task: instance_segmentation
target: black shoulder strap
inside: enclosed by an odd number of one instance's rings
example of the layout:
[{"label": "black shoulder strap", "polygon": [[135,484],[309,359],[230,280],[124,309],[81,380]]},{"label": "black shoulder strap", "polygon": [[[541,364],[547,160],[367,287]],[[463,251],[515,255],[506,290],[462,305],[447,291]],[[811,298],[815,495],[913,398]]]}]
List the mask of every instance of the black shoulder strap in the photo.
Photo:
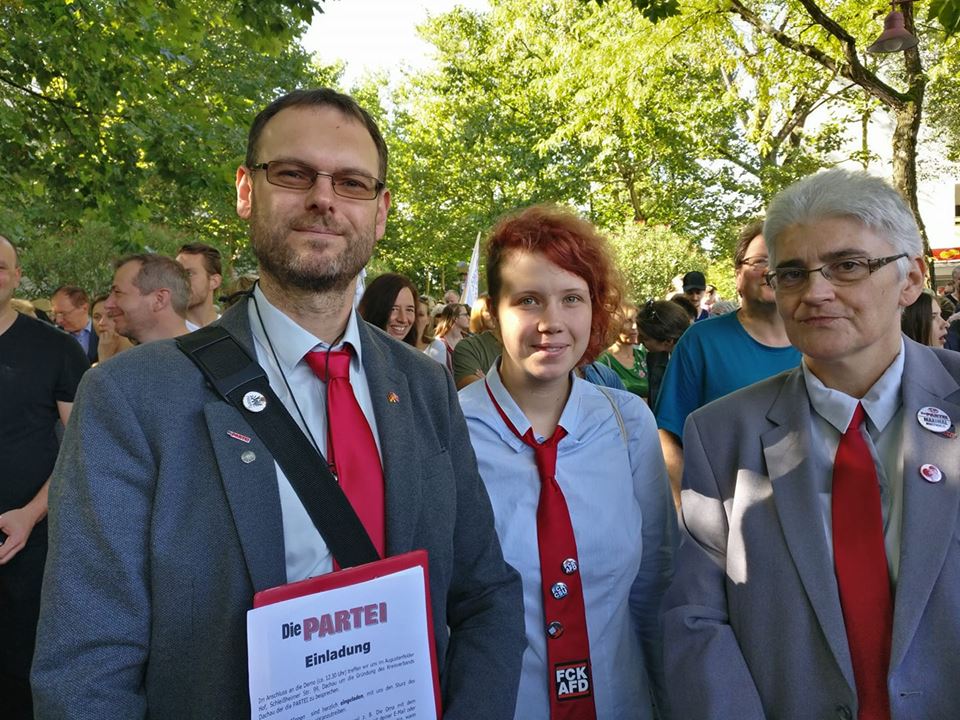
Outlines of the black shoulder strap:
[{"label": "black shoulder strap", "polygon": [[378,560],[379,555],[357,515],[329,468],[325,459],[309,441],[269,385],[265,372],[229,332],[219,325],[205,327],[176,339],[177,345],[200,369],[208,382],[221,397],[238,409],[274,457],[340,566],[346,568]]}]

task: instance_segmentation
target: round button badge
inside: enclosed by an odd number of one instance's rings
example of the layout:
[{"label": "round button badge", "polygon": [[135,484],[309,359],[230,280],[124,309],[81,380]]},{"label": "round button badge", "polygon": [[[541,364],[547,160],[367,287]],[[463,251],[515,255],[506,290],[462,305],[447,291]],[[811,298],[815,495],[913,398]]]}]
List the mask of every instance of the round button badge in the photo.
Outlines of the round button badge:
[{"label": "round button badge", "polygon": [[255,412],[262,412],[266,407],[267,401],[264,395],[255,391],[250,391],[245,394],[242,399],[242,404],[248,411]]},{"label": "round button badge", "polygon": [[920,467],[920,474],[925,480],[931,483],[938,483],[943,479],[942,471],[937,466],[930,464],[925,464]]},{"label": "round button badge", "polygon": [[949,415],[944,411],[939,408],[931,406],[921,407],[917,414],[917,420],[922,427],[932,432],[938,433],[942,433],[950,430],[953,424]]}]

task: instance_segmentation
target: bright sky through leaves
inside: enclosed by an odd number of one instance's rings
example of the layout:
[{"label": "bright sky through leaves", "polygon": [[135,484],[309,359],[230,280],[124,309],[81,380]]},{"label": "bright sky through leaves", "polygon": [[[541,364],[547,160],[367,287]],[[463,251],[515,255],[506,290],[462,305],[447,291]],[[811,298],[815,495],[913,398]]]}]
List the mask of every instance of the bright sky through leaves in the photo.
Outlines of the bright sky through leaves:
[{"label": "bright sky through leaves", "polygon": [[415,28],[427,18],[449,11],[458,5],[475,10],[489,10],[488,0],[329,0],[323,4],[324,13],[317,15],[302,42],[307,51],[317,53],[321,61],[327,64],[339,59],[347,62],[344,86],[349,86],[361,76],[365,70],[393,70],[402,65],[422,68],[430,64],[431,46],[420,39]]}]

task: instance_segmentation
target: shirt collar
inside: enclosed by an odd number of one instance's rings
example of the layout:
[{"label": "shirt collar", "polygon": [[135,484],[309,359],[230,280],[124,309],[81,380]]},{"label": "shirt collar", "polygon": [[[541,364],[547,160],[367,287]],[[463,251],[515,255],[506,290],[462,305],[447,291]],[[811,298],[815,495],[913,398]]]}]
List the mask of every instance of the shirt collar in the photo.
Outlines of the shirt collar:
[{"label": "shirt collar", "polygon": [[[503,384],[499,371],[501,359],[497,358],[486,375],[486,382],[497,403],[522,437],[531,426],[530,422]],[[565,440],[576,441],[579,435],[579,423],[581,399],[585,382],[571,373],[572,384],[570,393],[558,423],[568,432]],[[513,444],[511,438],[515,439],[518,446],[523,444],[508,428],[498,421],[496,424],[503,439]],[[543,442],[546,438],[535,434],[537,442]]]},{"label": "shirt collar", "polygon": [[842,434],[846,432],[855,411],[858,401],[862,404],[869,419],[876,429],[882,432],[897,412],[901,404],[900,390],[904,364],[904,345],[901,337],[900,351],[892,363],[861,399],[854,398],[842,392],[825,386],[808,368],[804,359],[801,364],[808,395],[814,410]]},{"label": "shirt collar", "polygon": [[[332,347],[318,338],[295,322],[267,299],[258,284],[254,288],[252,301],[248,305],[250,324],[254,335],[264,348],[272,346],[281,367],[285,373],[290,373],[309,351],[314,350],[340,349],[348,343],[354,349],[350,364],[357,368],[361,367],[362,351],[358,322],[355,308],[351,308],[345,331],[339,343]],[[257,310],[262,320],[262,326],[258,317]]]},{"label": "shirt collar", "polygon": [[70,333],[78,338],[82,337],[86,334],[88,336],[92,334],[92,319],[87,321],[87,325],[74,333]]}]

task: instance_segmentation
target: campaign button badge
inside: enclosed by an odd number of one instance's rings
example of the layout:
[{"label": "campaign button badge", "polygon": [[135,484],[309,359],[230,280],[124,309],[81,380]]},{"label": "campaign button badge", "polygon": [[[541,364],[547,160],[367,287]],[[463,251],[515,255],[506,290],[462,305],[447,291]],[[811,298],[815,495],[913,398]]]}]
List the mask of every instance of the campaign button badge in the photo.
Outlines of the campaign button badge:
[{"label": "campaign button badge", "polygon": [[243,406],[249,411],[258,413],[266,409],[267,401],[264,395],[255,391],[250,391],[245,394],[242,399]]},{"label": "campaign button badge", "polygon": [[924,428],[935,433],[945,433],[952,430],[953,424],[949,415],[944,411],[939,408],[931,406],[925,406],[920,409],[917,414],[917,418],[920,425]]},{"label": "campaign button badge", "polygon": [[240,457],[241,461],[246,464],[249,464],[255,461],[256,455],[253,451],[247,450],[242,453]]},{"label": "campaign button badge", "polygon": [[925,464],[920,467],[920,474],[925,480],[931,483],[939,483],[943,477],[941,470],[937,466],[930,464]]}]

